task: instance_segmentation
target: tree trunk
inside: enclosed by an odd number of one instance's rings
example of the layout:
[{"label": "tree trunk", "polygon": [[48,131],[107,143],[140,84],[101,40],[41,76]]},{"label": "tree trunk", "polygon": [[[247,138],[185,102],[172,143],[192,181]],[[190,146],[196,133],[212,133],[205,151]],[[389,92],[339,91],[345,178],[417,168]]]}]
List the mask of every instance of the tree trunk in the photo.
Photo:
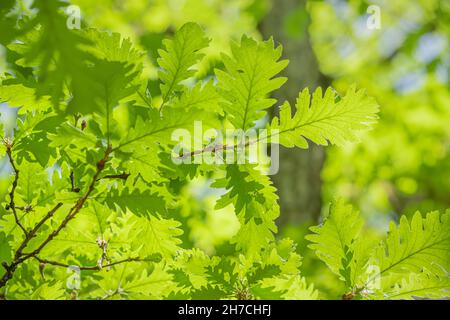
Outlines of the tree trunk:
[{"label": "tree trunk", "polygon": [[[291,60],[283,75],[288,77],[288,82],[273,96],[278,99],[280,105],[284,100],[288,100],[294,109],[295,101],[301,89],[308,87],[312,90],[319,86],[326,86],[327,79],[319,72],[318,64],[312,49],[308,32],[308,25],[309,17],[304,9],[306,1],[284,0],[273,1],[272,8],[262,22],[260,29],[265,39],[273,35],[275,42],[283,44],[283,57]],[[273,176],[274,183],[278,190],[280,201],[281,215],[278,221],[279,227],[288,224],[297,224],[309,221],[316,221],[320,218],[321,204],[321,179],[320,175],[325,155],[322,147],[310,144],[310,148],[306,150],[280,148],[280,154],[279,173]],[[292,20],[290,31],[285,30],[286,21]],[[277,107],[273,115],[279,115]]]}]

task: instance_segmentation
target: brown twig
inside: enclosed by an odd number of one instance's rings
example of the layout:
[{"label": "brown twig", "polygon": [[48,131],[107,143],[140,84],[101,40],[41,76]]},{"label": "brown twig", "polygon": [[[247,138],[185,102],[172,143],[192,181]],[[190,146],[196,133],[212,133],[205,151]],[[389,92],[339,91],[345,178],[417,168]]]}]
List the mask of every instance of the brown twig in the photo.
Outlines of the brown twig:
[{"label": "brown twig", "polygon": [[104,157],[99,161],[97,163],[97,169],[86,192],[76,203],[69,211],[69,212],[62,222],[60,224],[35,250],[29,253],[23,255],[28,258],[32,257],[40,253],[40,252],[53,238],[57,236],[62,229],[72,220],[81,209],[88,198],[95,188],[95,184],[107,161],[111,151],[111,146],[109,146],[105,151]]},{"label": "brown twig", "polygon": [[[26,232],[26,237],[22,243],[16,251],[14,260],[9,264],[3,261],[2,266],[5,268],[6,272],[0,279],[0,288],[6,285],[6,284],[12,277],[15,271],[19,265],[30,258],[37,256],[45,246],[57,236],[63,228],[65,228],[69,221],[73,219],[83,206],[88,198],[95,188],[95,184],[99,176],[103,170],[108,159],[112,151],[112,147],[109,145],[105,151],[103,158],[97,162],[97,169],[87,190],[82,197],[78,199],[76,203],[69,211],[67,215],[55,230],[52,231],[48,236],[36,249],[31,252],[27,253],[22,252],[29,242],[34,236],[43,223],[52,217],[58,208],[63,205],[59,203],[29,232],[31,233]],[[16,184],[17,186],[17,182],[15,178]],[[15,189],[14,185],[12,189]]]},{"label": "brown twig", "polygon": [[342,295],[342,300],[352,300],[360,294],[365,288],[364,286],[360,287],[353,288],[353,290]]},{"label": "brown twig", "polygon": [[[103,268],[111,267],[120,264],[128,262],[143,262],[147,260],[143,259],[142,259],[138,257],[130,257],[125,259],[114,262],[109,263],[102,266],[98,265],[92,266],[75,266],[81,270],[95,270],[99,271]],[[55,266],[63,267],[67,268],[76,265],[71,265],[64,263],[59,262],[41,258],[37,256],[32,257],[41,263],[47,264]]]},{"label": "brown twig", "polygon": [[48,212],[35,226],[28,234],[27,236],[19,247],[16,251],[16,258],[20,258],[21,255],[22,257],[22,252],[25,247],[26,247],[31,239],[34,238],[37,232],[44,223],[51,218],[58,209],[63,205],[62,203],[58,203],[55,207]]},{"label": "brown twig", "polygon": [[204,154],[204,153],[214,151],[212,152],[222,151],[233,150],[237,148],[246,148],[260,142],[269,141],[270,138],[275,137],[286,131],[291,131],[289,130],[285,130],[281,132],[277,132],[273,134],[255,139],[250,141],[250,140],[245,143],[240,143],[231,145],[221,144],[209,145],[200,150],[197,150],[181,155],[175,159],[179,160],[183,160]]},{"label": "brown twig", "polygon": [[250,146],[260,141],[259,139],[252,141],[248,141],[248,142],[244,144],[230,145],[224,145],[220,144],[216,145],[211,145],[207,146],[203,149],[190,152],[177,157],[177,160],[183,160],[197,156],[205,153],[208,152],[215,151],[213,152],[232,150],[236,148],[245,148]]},{"label": "brown twig", "polygon": [[20,264],[28,258],[24,259],[22,251],[34,237],[39,228],[49,219],[50,219],[57,210],[61,207],[62,203],[58,203],[55,207],[48,212],[47,215],[42,218],[31,231],[27,234],[17,250],[16,251],[14,256],[14,260],[9,264],[2,262],[2,266],[5,268],[6,272],[0,280],[0,288],[4,286],[12,277],[15,271],[19,264]]},{"label": "brown twig", "polygon": [[16,188],[17,188],[19,177],[19,171],[16,166],[12,156],[12,150],[13,142],[8,139],[3,139],[3,142],[6,147],[6,152],[8,156],[9,161],[14,172],[14,179],[13,181],[11,190],[9,194],[10,200],[9,204],[6,208],[12,210],[14,216],[15,222],[20,228],[23,232],[26,237],[28,234],[28,232],[21,222],[17,213],[16,209],[17,209],[14,198]]}]

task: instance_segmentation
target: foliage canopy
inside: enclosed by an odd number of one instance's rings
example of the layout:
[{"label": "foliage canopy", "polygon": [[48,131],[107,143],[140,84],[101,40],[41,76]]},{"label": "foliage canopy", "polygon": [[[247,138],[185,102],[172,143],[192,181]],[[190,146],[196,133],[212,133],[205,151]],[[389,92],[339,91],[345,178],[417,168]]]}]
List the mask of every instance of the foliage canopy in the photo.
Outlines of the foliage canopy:
[{"label": "foliage canopy", "polygon": [[[191,131],[194,121],[202,120],[206,127],[246,129],[263,120],[266,110],[279,102],[267,97],[289,79],[277,76],[289,63],[281,59],[283,49],[271,40],[259,41],[247,36],[231,44],[231,52],[221,55],[222,66],[214,69],[214,81],[201,77],[196,70],[210,41],[196,23],[186,23],[157,51],[161,97],[151,96],[143,70],[144,53],[118,34],[91,29],[71,30],[65,28],[64,1],[35,1],[32,6],[37,13],[20,20],[20,28],[15,28],[14,13],[4,22],[12,33],[0,39],[16,57],[14,72],[3,75],[0,90],[0,101],[18,109],[17,126],[13,133],[4,134],[2,152],[11,168],[7,191],[3,193],[0,226],[1,293],[8,299],[34,298],[39,299],[79,298],[83,299],[142,298],[243,299],[317,299],[320,292],[301,274],[302,259],[293,240],[274,238],[277,231],[275,220],[279,215],[278,197],[271,181],[257,165],[245,164],[174,164],[170,159],[172,130],[181,128]],[[332,206],[326,220],[307,237],[317,255],[345,284],[344,298],[399,298],[448,296],[450,261],[450,213],[415,214],[411,221],[403,217],[398,226],[391,224],[386,240],[375,246],[362,235],[364,222],[355,210],[338,200]],[[340,144],[356,140],[360,131],[370,128],[377,118],[378,104],[354,85],[342,96],[332,89],[300,92],[294,114],[288,102],[282,105],[279,117],[266,124],[270,136],[276,131],[282,146],[308,148],[308,140],[319,145]],[[192,181],[209,178],[210,188],[221,191],[215,204],[216,210],[228,210],[228,222],[234,221],[239,225],[233,235],[227,236],[211,251],[196,248],[189,237],[191,208],[184,190]],[[81,270],[81,286],[68,285],[74,278],[66,270]],[[1,12],[11,12],[14,1],[2,2]],[[208,145],[202,140],[202,149]]]}]

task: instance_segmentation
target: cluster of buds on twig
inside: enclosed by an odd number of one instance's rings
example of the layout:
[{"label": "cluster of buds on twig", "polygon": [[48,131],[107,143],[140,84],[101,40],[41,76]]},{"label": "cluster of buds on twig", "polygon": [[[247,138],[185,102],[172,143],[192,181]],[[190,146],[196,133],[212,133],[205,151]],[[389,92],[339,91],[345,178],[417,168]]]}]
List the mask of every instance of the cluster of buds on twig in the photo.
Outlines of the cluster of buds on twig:
[{"label": "cluster of buds on twig", "polygon": [[[107,253],[107,241],[104,239],[100,237],[98,237],[96,241],[98,246],[102,249],[102,253],[101,257],[97,262],[98,265],[100,269],[102,269],[105,262],[107,263],[105,264],[109,264],[109,261]],[[108,266],[107,271],[111,270],[110,269],[110,266]]]},{"label": "cluster of buds on twig", "polygon": [[2,142],[5,146],[7,149],[8,150],[10,151],[14,144],[14,142],[12,138],[8,137],[4,137],[2,140]]}]

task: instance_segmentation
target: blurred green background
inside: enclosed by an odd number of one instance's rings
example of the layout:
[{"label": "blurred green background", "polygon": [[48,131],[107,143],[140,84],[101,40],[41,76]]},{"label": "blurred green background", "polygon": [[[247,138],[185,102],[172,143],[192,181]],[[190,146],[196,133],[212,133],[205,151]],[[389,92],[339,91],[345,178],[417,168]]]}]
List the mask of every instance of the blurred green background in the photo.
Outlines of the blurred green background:
[{"label": "blurred green background", "polygon": [[[332,86],[340,93],[354,82],[376,98],[381,107],[380,120],[374,129],[361,137],[361,143],[329,148],[314,147],[308,150],[281,150],[280,173],[273,177],[280,194],[281,217],[278,221],[281,230],[279,236],[288,236],[298,241],[298,250],[303,254],[305,275],[314,277],[317,286],[328,296],[340,291],[339,285],[325,268],[313,258],[303,239],[309,225],[318,222],[327,210],[329,201],[335,198],[342,198],[358,207],[368,222],[368,235],[377,238],[378,233],[386,231],[388,221],[395,220],[402,214],[409,216],[418,209],[423,213],[434,210],[443,210],[450,207],[450,92],[449,88],[450,44],[450,2],[442,0],[351,1],[335,0],[319,1],[268,0],[71,0],[80,7],[84,25],[120,33],[131,39],[136,46],[148,52],[145,63],[145,73],[152,96],[158,96],[156,59],[162,40],[188,20],[200,23],[212,40],[206,59],[200,69],[200,77],[211,76],[221,53],[229,51],[229,42],[245,33],[261,40],[271,36],[284,47],[284,56],[291,61],[285,73],[290,80],[277,94],[280,106],[283,100],[293,101],[302,87]],[[218,193],[208,188],[209,182],[205,178],[195,180],[181,191],[186,195],[180,219],[188,229],[183,240],[208,252],[213,252],[240,227],[231,209],[213,210]],[[7,131],[15,126],[15,110],[1,106],[1,117]],[[380,11],[380,28],[371,29],[367,25],[373,14],[367,11],[370,5],[377,5]],[[4,48],[0,48],[0,73],[8,70],[8,58]],[[4,178],[0,183],[3,193],[9,188]],[[19,1],[26,10],[31,1]],[[7,170],[7,162],[0,163],[3,171]]]}]

